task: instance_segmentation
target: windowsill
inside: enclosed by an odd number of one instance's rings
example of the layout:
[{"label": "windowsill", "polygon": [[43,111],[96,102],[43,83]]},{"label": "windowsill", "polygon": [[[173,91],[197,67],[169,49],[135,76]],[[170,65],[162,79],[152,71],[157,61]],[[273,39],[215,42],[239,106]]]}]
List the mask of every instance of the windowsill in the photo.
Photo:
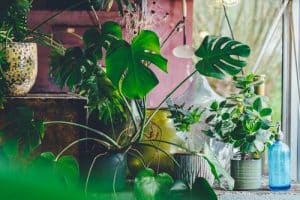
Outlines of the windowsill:
[{"label": "windowsill", "polygon": [[261,189],[252,191],[233,191],[215,190],[219,197],[219,200],[299,200],[300,198],[300,184],[298,183],[293,183],[291,189],[287,191],[283,191],[277,192],[271,191],[268,187],[268,183],[267,179],[264,179]]}]

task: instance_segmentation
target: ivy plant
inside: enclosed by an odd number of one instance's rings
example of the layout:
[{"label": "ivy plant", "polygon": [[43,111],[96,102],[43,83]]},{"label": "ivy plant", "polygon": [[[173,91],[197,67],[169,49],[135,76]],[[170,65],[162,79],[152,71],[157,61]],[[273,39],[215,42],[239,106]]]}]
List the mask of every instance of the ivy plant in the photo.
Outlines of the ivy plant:
[{"label": "ivy plant", "polygon": [[238,148],[244,157],[247,155],[259,157],[266,148],[267,145],[271,144],[274,138],[274,125],[271,120],[272,109],[267,106],[266,97],[254,94],[254,85],[259,84],[254,80],[257,80],[254,74],[240,77],[234,77],[235,86],[240,89],[239,93],[231,95],[221,102],[213,102],[210,107],[211,114],[205,121],[210,128],[204,131],[208,136],[215,137],[224,142],[232,144],[234,148]]}]

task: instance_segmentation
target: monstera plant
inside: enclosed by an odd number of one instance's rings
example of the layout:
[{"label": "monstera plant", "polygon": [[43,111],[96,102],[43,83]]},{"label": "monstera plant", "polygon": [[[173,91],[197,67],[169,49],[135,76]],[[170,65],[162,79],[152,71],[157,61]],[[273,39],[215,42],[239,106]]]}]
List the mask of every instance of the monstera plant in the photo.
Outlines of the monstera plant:
[{"label": "monstera plant", "polygon": [[[167,73],[167,60],[161,55],[159,38],[153,31],[147,30],[143,30],[129,42],[122,39],[121,29],[119,25],[113,22],[106,22],[100,26],[101,29],[88,29],[83,36],[83,47],[75,47],[67,49],[64,55],[53,54],[52,58],[50,74],[56,84],[62,87],[68,86],[70,90],[87,97],[89,107],[99,112],[99,117],[108,119],[112,122],[116,121],[126,112],[131,122],[128,128],[118,134],[116,138],[111,138],[109,133],[105,133],[77,123],[56,121],[47,123],[57,123],[77,126],[93,132],[99,135],[97,138],[91,137],[81,139],[68,146],[64,151],[81,141],[90,140],[97,141],[102,148],[102,153],[106,155],[112,152],[127,154],[132,154],[143,160],[143,155],[136,151],[137,147],[141,146],[145,146],[156,149],[163,152],[176,163],[172,156],[156,145],[142,140],[146,126],[148,125],[155,114],[169,97],[184,83],[192,76],[197,73],[218,78],[225,78],[224,74],[238,74],[247,63],[239,59],[248,57],[250,53],[250,48],[246,45],[226,37],[219,37],[207,36],[196,52],[199,60],[195,70],[178,84],[153,111],[150,115],[146,115],[147,105],[147,95],[159,82],[158,78],[152,70],[152,67],[156,67]],[[220,173],[218,173],[212,161],[211,165],[214,175],[219,179]],[[134,114],[131,102],[136,106],[137,114]],[[175,145],[172,141],[161,141],[159,142]],[[99,152],[99,156],[94,158],[95,163],[101,154]],[[176,146],[188,151],[185,147]],[[89,172],[94,167],[91,166]],[[105,113],[109,116],[102,115]]]}]

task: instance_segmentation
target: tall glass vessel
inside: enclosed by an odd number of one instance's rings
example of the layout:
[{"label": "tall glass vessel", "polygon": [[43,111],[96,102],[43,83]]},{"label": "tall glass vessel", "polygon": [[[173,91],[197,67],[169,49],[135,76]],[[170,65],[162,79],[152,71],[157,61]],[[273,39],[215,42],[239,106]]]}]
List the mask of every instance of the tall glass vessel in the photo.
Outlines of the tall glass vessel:
[{"label": "tall glass vessel", "polygon": [[276,191],[286,190],[290,189],[291,185],[290,170],[291,172],[290,159],[290,150],[288,146],[284,143],[281,141],[282,137],[282,134],[277,134],[275,143],[269,148],[268,156],[269,158],[269,186],[271,190]]}]

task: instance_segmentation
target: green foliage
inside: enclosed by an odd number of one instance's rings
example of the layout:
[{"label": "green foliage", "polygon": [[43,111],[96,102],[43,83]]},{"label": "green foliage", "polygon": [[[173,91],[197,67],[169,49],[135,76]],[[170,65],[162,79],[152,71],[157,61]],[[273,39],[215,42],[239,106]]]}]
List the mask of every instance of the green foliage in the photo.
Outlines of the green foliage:
[{"label": "green foliage", "polygon": [[53,79],[55,84],[61,87],[68,86],[70,90],[88,98],[88,105],[90,113],[95,110],[98,110],[100,118],[107,122],[117,118],[123,120],[127,119],[124,110],[124,102],[119,93],[118,89],[114,87],[104,70],[97,62],[103,58],[103,49],[108,49],[111,43],[119,40],[122,36],[121,28],[116,22],[107,22],[102,25],[101,31],[93,28],[86,31],[83,36],[84,48],[79,47],[75,47],[67,49],[64,55],[61,55],[56,52],[52,52],[50,67],[50,75]]},{"label": "green foliage", "polygon": [[5,51],[2,49],[0,49],[0,109],[4,108],[5,98],[5,97],[7,93],[8,85],[5,78],[5,71],[8,69],[9,65],[6,60],[5,57]]},{"label": "green foliage", "polygon": [[235,148],[239,148],[240,152],[244,154],[250,154],[258,156],[264,151],[266,146],[270,144],[274,138],[274,126],[270,118],[272,113],[272,109],[267,107],[266,97],[261,96],[254,94],[254,86],[258,84],[255,80],[255,75],[251,74],[244,77],[234,77],[235,86],[240,89],[240,93],[231,95],[221,102],[213,102],[210,109],[211,115],[206,119],[206,123],[209,125],[209,129],[204,132],[210,136],[215,137],[227,143],[231,143]]},{"label": "green foliage", "polygon": [[5,32],[6,36],[4,37],[0,35],[0,42],[4,41],[8,38],[12,39],[15,41],[23,41],[27,35],[27,19],[31,6],[32,1],[28,0],[4,0],[4,2],[1,2],[0,11],[0,30]]},{"label": "green foliage", "polygon": [[250,54],[250,48],[246,45],[227,37],[223,37],[207,36],[194,54],[201,59],[197,62],[196,67],[199,73],[206,76],[213,77],[219,79],[224,79],[226,73],[232,76],[237,75],[242,69],[242,68],[246,66],[247,62],[240,60],[240,57],[247,58]]},{"label": "green foliage", "polygon": [[4,153],[8,156],[14,158],[19,156],[24,157],[28,156],[29,154],[39,146],[44,136],[44,125],[42,120],[36,119],[33,112],[30,108],[26,107],[17,107],[16,109],[9,112],[5,119],[5,123],[0,133],[3,140],[3,145],[2,145]]},{"label": "green foliage", "polygon": [[194,184],[193,187],[193,196],[197,196],[199,200],[217,200],[218,198],[216,194],[212,188],[211,188],[209,184],[205,178],[200,177],[196,179]]},{"label": "green foliage", "polygon": [[193,106],[190,107],[186,109],[185,107],[184,109],[184,104],[180,105],[172,104],[174,105],[168,104],[169,111],[171,112],[171,116],[168,117],[172,119],[173,119],[177,131],[183,131],[181,132],[190,131],[191,125],[192,125],[200,121],[201,117],[202,114],[204,110],[202,110],[199,108],[193,108]]},{"label": "green foliage", "polygon": [[46,174],[61,183],[61,185],[67,188],[74,188],[78,186],[79,182],[80,175],[79,174],[79,166],[75,158],[71,156],[63,156],[56,160],[56,159],[55,155],[51,152],[44,152],[33,161],[31,165],[32,169],[33,169],[39,172],[40,171],[44,174]]},{"label": "green foliage", "polygon": [[162,71],[167,72],[167,60],[161,56],[160,51],[160,45],[158,36],[152,31],[143,30],[133,39],[131,44],[130,44],[123,40],[120,40],[112,44],[108,50],[106,57],[107,73],[108,76],[116,87],[120,87],[120,89],[124,95],[130,98],[137,99],[145,97],[159,82],[156,76],[153,72],[149,67],[150,64],[153,64],[160,68]]},{"label": "green foliage", "polygon": [[[234,186],[234,180],[222,165],[211,150],[209,146],[205,143],[203,155],[203,158],[207,161],[210,166],[212,172],[215,178],[223,189],[233,190]],[[223,177],[224,181],[220,179]],[[226,182],[226,184],[223,183]]]},{"label": "green foliage", "polygon": [[1,163],[0,174],[0,199],[8,199],[17,200],[21,199],[26,200],[41,200],[39,199],[48,200],[74,200],[93,199],[91,198],[86,198],[83,192],[76,187],[67,187],[63,182],[69,172],[62,176],[58,176],[51,171],[53,165],[48,163],[45,158],[44,162],[40,162],[39,164],[35,163],[35,166],[31,166],[24,169],[26,170],[20,170],[17,165],[25,165],[22,163],[15,163],[15,165],[11,165],[9,168]]},{"label": "green foliage", "polygon": [[151,169],[147,168],[143,170],[139,172],[139,173],[136,177],[134,183],[134,192],[137,199],[138,200],[163,200],[167,198],[169,194],[169,191],[172,186],[174,182],[172,178],[172,177],[165,173],[163,173],[156,175],[154,171]]}]

